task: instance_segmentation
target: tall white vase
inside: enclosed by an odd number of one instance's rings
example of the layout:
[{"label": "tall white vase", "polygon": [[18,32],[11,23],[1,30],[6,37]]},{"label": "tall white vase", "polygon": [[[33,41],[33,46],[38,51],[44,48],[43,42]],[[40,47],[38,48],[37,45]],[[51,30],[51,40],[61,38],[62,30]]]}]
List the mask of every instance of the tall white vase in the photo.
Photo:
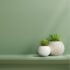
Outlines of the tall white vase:
[{"label": "tall white vase", "polygon": [[62,41],[51,41],[49,44],[50,49],[51,47],[51,55],[62,55],[64,52],[64,45]]}]

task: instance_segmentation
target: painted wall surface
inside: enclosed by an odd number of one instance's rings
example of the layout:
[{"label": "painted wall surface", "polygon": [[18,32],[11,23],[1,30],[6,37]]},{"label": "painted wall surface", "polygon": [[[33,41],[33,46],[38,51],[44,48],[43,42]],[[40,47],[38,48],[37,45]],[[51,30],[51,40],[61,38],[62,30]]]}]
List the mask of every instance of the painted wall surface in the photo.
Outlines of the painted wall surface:
[{"label": "painted wall surface", "polygon": [[70,36],[70,31],[69,33],[70,25],[70,1],[68,0],[0,0],[0,54],[27,54],[36,53],[36,50],[39,44],[39,42],[40,40],[45,38],[49,36],[48,35],[52,33],[56,33],[60,34],[65,45],[66,51],[65,49],[65,54],[66,54],[70,53],[70,38],[69,40]]}]

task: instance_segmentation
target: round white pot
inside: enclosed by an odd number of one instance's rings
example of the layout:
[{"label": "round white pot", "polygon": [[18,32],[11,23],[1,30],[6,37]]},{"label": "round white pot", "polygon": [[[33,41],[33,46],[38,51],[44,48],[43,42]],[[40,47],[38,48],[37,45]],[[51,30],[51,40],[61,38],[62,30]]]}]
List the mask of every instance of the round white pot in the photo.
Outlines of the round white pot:
[{"label": "round white pot", "polygon": [[51,48],[48,46],[40,46],[38,49],[38,54],[41,56],[48,56],[51,52]]},{"label": "round white pot", "polygon": [[64,52],[64,45],[62,41],[53,41],[49,43],[49,47],[51,48],[51,55],[62,55]]}]

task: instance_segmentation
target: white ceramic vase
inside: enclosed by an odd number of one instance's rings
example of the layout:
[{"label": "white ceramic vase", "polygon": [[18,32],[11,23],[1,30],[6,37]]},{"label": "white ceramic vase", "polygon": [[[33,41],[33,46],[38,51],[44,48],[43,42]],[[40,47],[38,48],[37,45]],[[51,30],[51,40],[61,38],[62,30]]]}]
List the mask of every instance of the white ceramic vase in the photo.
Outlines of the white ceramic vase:
[{"label": "white ceramic vase", "polygon": [[64,45],[62,41],[51,41],[49,44],[50,49],[51,47],[51,55],[62,55],[64,52]]},{"label": "white ceramic vase", "polygon": [[40,46],[38,49],[38,54],[41,56],[48,56],[51,52],[51,48],[48,46]]}]

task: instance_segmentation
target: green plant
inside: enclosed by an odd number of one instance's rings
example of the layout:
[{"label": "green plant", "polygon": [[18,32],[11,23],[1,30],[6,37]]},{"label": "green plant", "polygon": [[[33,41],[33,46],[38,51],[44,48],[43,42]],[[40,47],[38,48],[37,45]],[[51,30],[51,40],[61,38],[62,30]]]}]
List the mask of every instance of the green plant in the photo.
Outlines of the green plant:
[{"label": "green plant", "polygon": [[60,41],[60,36],[57,34],[52,34],[51,36],[50,34],[49,41]]},{"label": "green plant", "polygon": [[46,39],[45,39],[41,41],[41,45],[43,46],[47,46],[49,43],[50,42]]}]

